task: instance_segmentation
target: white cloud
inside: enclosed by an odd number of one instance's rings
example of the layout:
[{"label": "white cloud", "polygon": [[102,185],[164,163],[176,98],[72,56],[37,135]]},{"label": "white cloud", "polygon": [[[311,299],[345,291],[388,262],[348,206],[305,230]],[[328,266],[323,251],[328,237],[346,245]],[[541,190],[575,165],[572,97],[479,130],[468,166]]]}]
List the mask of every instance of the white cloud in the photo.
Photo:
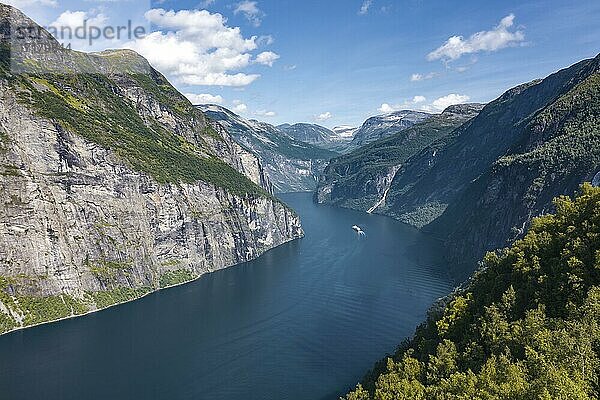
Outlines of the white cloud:
[{"label": "white cloud", "polygon": [[286,71],[292,71],[296,69],[297,67],[298,66],[294,64],[292,65],[287,65],[282,68]]},{"label": "white cloud", "polygon": [[457,94],[452,93],[437,99],[432,102],[432,106],[436,109],[440,110],[440,111],[452,105],[465,103],[470,100],[470,96]]},{"label": "white cloud", "polygon": [[452,93],[445,96],[436,99],[432,103],[421,108],[423,111],[432,112],[440,112],[452,105],[465,103],[469,101],[470,97],[466,95]]},{"label": "white cloud", "polygon": [[387,103],[383,103],[377,110],[383,113],[389,113],[399,110],[396,107],[391,105]]},{"label": "white cloud", "polygon": [[234,15],[242,13],[244,16],[253,26],[258,27],[261,23],[266,14],[259,9],[256,1],[251,1],[245,0],[236,4],[234,10]]},{"label": "white cloud", "polygon": [[189,99],[191,103],[195,105],[200,104],[223,104],[224,100],[221,95],[202,94],[186,93],[185,96]]},{"label": "white cloud", "polygon": [[260,46],[267,46],[273,44],[275,40],[274,39],[272,35],[260,35],[256,40],[257,45]]},{"label": "white cloud", "polygon": [[102,13],[95,10],[87,11],[73,11],[67,10],[60,15],[55,21],[50,24],[50,26],[60,30],[62,28],[70,28],[74,30],[79,27],[83,27],[85,22],[88,26],[92,26],[100,28],[104,27],[108,21],[108,17]]},{"label": "white cloud", "polygon": [[409,109],[415,109],[416,105],[426,102],[426,97],[419,95],[415,95],[412,99],[408,100],[403,103],[399,104],[393,104],[383,103],[378,109],[379,112],[384,113],[391,113],[397,111]]},{"label": "white cloud", "polygon": [[232,110],[233,111],[236,113],[243,113],[247,111],[248,109],[247,105],[243,103],[240,103],[236,105]]},{"label": "white cloud", "polygon": [[255,114],[262,117],[274,117],[277,115],[274,111],[258,110],[260,111],[256,111]]},{"label": "white cloud", "polygon": [[269,51],[266,52],[263,52],[257,55],[255,59],[255,62],[259,64],[270,66],[271,68],[274,62],[275,61],[281,57],[277,54],[273,52]]},{"label": "white cloud", "polygon": [[426,74],[422,74],[418,73],[412,74],[410,80],[414,82],[417,81],[419,81],[431,79],[437,76],[437,73],[433,72]]},{"label": "white cloud", "polygon": [[367,14],[373,2],[373,0],[364,0],[359,11],[358,12],[359,15],[363,15]]},{"label": "white cloud", "polygon": [[[127,43],[124,47],[137,51],[144,56],[157,68],[174,80],[176,84],[193,85],[213,85],[239,87],[249,85],[261,76],[257,74],[247,74],[240,71],[249,66],[253,59],[252,52],[258,48],[256,35],[245,39],[239,27],[230,27],[226,25],[227,19],[220,14],[202,10],[193,10],[167,11],[163,9],[152,9],[145,14],[147,20],[161,29],[135,41]],[[266,66],[280,56],[270,52],[263,52],[261,59]]]},{"label": "white cloud", "polygon": [[514,14],[510,14],[502,19],[498,25],[489,31],[481,31],[476,33],[465,39],[461,36],[452,36],[441,46],[427,55],[427,59],[431,61],[440,59],[446,61],[452,61],[457,59],[466,54],[471,54],[483,51],[492,52],[511,46],[515,46],[525,40],[525,36],[523,32],[518,30],[512,32],[508,30],[514,25]]},{"label": "white cloud", "polygon": [[325,121],[331,119],[333,116],[331,112],[327,112],[320,114],[314,117],[318,121]]}]

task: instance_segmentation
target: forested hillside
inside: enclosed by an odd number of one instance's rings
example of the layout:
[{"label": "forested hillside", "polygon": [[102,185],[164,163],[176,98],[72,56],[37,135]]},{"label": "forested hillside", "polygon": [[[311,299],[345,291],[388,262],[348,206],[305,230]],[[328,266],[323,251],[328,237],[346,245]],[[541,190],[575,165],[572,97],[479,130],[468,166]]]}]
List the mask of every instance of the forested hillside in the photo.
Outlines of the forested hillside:
[{"label": "forested hillside", "polygon": [[487,254],[479,270],[466,285],[444,300],[445,305],[432,309],[426,323],[419,327],[413,339],[401,345],[394,355],[377,364],[375,368],[354,391],[346,396],[345,400],[427,399],[596,399],[600,393],[598,385],[600,332],[600,189],[584,184],[577,198],[560,197],[555,200],[556,213],[534,219],[528,232],[523,239],[515,242],[510,248]]}]

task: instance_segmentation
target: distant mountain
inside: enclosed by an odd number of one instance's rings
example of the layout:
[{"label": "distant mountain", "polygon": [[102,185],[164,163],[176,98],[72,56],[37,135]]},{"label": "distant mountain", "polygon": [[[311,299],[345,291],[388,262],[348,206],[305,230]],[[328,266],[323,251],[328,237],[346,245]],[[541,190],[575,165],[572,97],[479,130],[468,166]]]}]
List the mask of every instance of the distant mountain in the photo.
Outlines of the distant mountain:
[{"label": "distant mountain", "polygon": [[296,139],[281,129],[272,125],[254,120],[248,120],[221,106],[215,105],[199,105],[198,108],[210,119],[219,124],[230,133],[238,143],[259,157],[267,175],[274,187],[275,192],[283,192],[306,191],[314,190],[318,176],[322,173],[329,159],[337,155],[336,153]]},{"label": "distant mountain", "polygon": [[352,141],[353,132],[349,130],[355,128],[346,129],[339,133],[335,131],[316,124],[301,123],[297,123],[292,125],[288,124],[282,124],[277,127],[295,139],[326,149],[342,153],[347,149],[348,144]]},{"label": "distant mountain", "polygon": [[[545,78],[515,87],[484,107],[479,115],[426,147],[405,161],[395,174],[385,198],[375,211],[424,229],[443,239],[451,250],[451,265],[462,263],[457,272],[469,273],[475,262],[488,250],[503,247],[523,234],[533,216],[553,211],[552,199],[558,195],[573,194],[582,182],[593,181],[600,169],[600,55],[595,58],[582,61]],[[327,202],[328,198],[321,195],[317,199]]]},{"label": "distant mountain", "polygon": [[345,155],[332,159],[320,179],[316,195],[319,202],[325,203],[372,212],[384,202],[387,192],[396,173],[407,160],[427,146],[448,134],[456,128],[476,116],[484,106],[477,104],[465,104],[448,107],[442,114],[435,115],[392,136],[373,142]]},{"label": "distant mountain", "polygon": [[343,125],[341,126],[337,126],[332,129],[335,134],[341,139],[352,140],[354,137],[358,128],[356,127],[351,126],[347,125]]},{"label": "distant mountain", "polygon": [[276,127],[285,132],[294,139],[308,143],[317,145],[330,142],[336,138],[335,133],[329,129],[320,125],[304,123],[298,123],[294,124],[283,124]]},{"label": "distant mountain", "polygon": [[433,115],[428,113],[409,110],[403,110],[386,114],[374,116],[367,119],[359,129],[355,132],[354,137],[350,145],[351,149],[355,149],[377,140],[397,133],[431,117]]}]

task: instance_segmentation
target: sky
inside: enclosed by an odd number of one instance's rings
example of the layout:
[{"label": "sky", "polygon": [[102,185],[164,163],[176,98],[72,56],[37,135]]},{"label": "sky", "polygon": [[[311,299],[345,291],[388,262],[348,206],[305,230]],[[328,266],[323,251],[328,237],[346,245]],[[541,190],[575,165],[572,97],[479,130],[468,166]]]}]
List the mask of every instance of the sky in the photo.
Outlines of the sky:
[{"label": "sky", "polygon": [[358,126],[369,116],[406,108],[440,113],[448,105],[467,102],[489,102],[513,86],[548,75],[583,59],[596,56],[600,50],[600,0],[481,1],[385,0],[147,0],[1,0],[19,8],[45,27],[80,27],[83,23],[100,28],[126,26],[128,21],[145,29],[144,36],[102,37],[94,40],[59,37],[81,51],[98,51],[110,48],[131,48],[144,56],[194,103],[218,103],[246,117],[276,124],[302,122],[316,123],[329,127],[344,125]]}]

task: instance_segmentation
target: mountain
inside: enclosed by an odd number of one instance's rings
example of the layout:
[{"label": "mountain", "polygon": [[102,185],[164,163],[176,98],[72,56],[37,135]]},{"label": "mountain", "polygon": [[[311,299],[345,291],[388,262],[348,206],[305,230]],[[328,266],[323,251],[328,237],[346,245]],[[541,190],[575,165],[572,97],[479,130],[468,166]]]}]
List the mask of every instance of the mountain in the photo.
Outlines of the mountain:
[{"label": "mountain", "polygon": [[585,60],[549,76],[512,89],[485,107],[475,119],[453,132],[445,143],[437,143],[414,157],[396,177],[388,195],[384,212],[402,220],[420,226],[428,225],[425,229],[446,241],[453,254],[453,264],[464,264],[459,270],[467,272],[472,268],[465,266],[482,256],[487,250],[505,246],[522,235],[531,217],[553,210],[552,199],[560,195],[573,193],[582,182],[591,181],[600,168],[600,56],[593,59]]},{"label": "mountain", "polygon": [[285,124],[279,125],[276,127],[295,139],[304,142],[317,145],[321,144],[325,144],[336,138],[336,136],[334,132],[320,125],[304,123],[298,123],[294,124]]},{"label": "mountain", "polygon": [[337,126],[332,129],[333,132],[341,139],[348,140],[352,140],[354,137],[358,128],[356,127],[351,126],[347,125],[340,125],[342,126]]},{"label": "mountain", "polygon": [[344,152],[351,141],[353,137],[353,133],[352,128],[346,128],[339,132],[321,126],[315,124],[297,123],[292,125],[288,124],[282,124],[277,127],[295,139],[301,141],[326,149],[340,153]]},{"label": "mountain", "polygon": [[348,154],[332,159],[320,178],[316,194],[317,202],[324,203],[371,212],[375,211],[378,205],[383,204],[388,191],[396,173],[408,159],[435,141],[447,135],[453,130],[474,117],[479,113],[483,106],[478,104],[452,105],[439,115],[433,115],[428,119],[387,138],[381,139],[364,146]]},{"label": "mountain", "polygon": [[433,115],[428,113],[409,110],[402,110],[368,118],[356,132],[350,146],[351,149],[355,149],[374,141],[397,133],[415,124],[424,121]]},{"label": "mountain", "polygon": [[194,279],[202,274],[258,257],[267,250],[303,235],[298,216],[270,194],[259,161],[234,141],[225,130],[214,130],[203,115],[142,57],[131,51],[109,51],[94,55],[66,50],[45,31],[11,6],[0,5],[0,201],[0,332],[90,312],[142,296],[155,290]]},{"label": "mountain", "polygon": [[600,357],[597,346],[600,341],[600,213],[600,189],[585,185],[575,200],[563,197],[556,200],[556,215],[548,215],[534,220],[526,236],[507,249],[488,254],[482,262],[482,267],[465,286],[443,300],[431,310],[427,321],[418,328],[414,337],[401,345],[394,355],[379,362],[354,391],[346,396],[344,400],[403,399],[595,399],[600,397],[597,380]]},{"label": "mountain", "polygon": [[[444,241],[450,251],[450,264],[458,275],[465,277],[473,270],[474,263],[488,250],[505,246],[522,235],[532,217],[553,210],[552,199],[560,195],[573,193],[581,183],[592,180],[600,169],[600,56],[593,59],[585,60],[542,79],[515,87],[484,107],[479,115],[426,147],[406,160],[395,174],[386,196],[376,211],[424,229]],[[327,198],[317,196],[318,200],[327,201]]]},{"label": "mountain", "polygon": [[291,192],[315,190],[317,178],[321,173],[329,160],[338,154],[295,139],[282,130],[272,125],[254,120],[248,120],[221,106],[215,105],[198,105],[197,107],[204,112],[207,117],[227,130],[237,142],[257,156],[265,168],[265,172],[274,186],[276,192]]}]

